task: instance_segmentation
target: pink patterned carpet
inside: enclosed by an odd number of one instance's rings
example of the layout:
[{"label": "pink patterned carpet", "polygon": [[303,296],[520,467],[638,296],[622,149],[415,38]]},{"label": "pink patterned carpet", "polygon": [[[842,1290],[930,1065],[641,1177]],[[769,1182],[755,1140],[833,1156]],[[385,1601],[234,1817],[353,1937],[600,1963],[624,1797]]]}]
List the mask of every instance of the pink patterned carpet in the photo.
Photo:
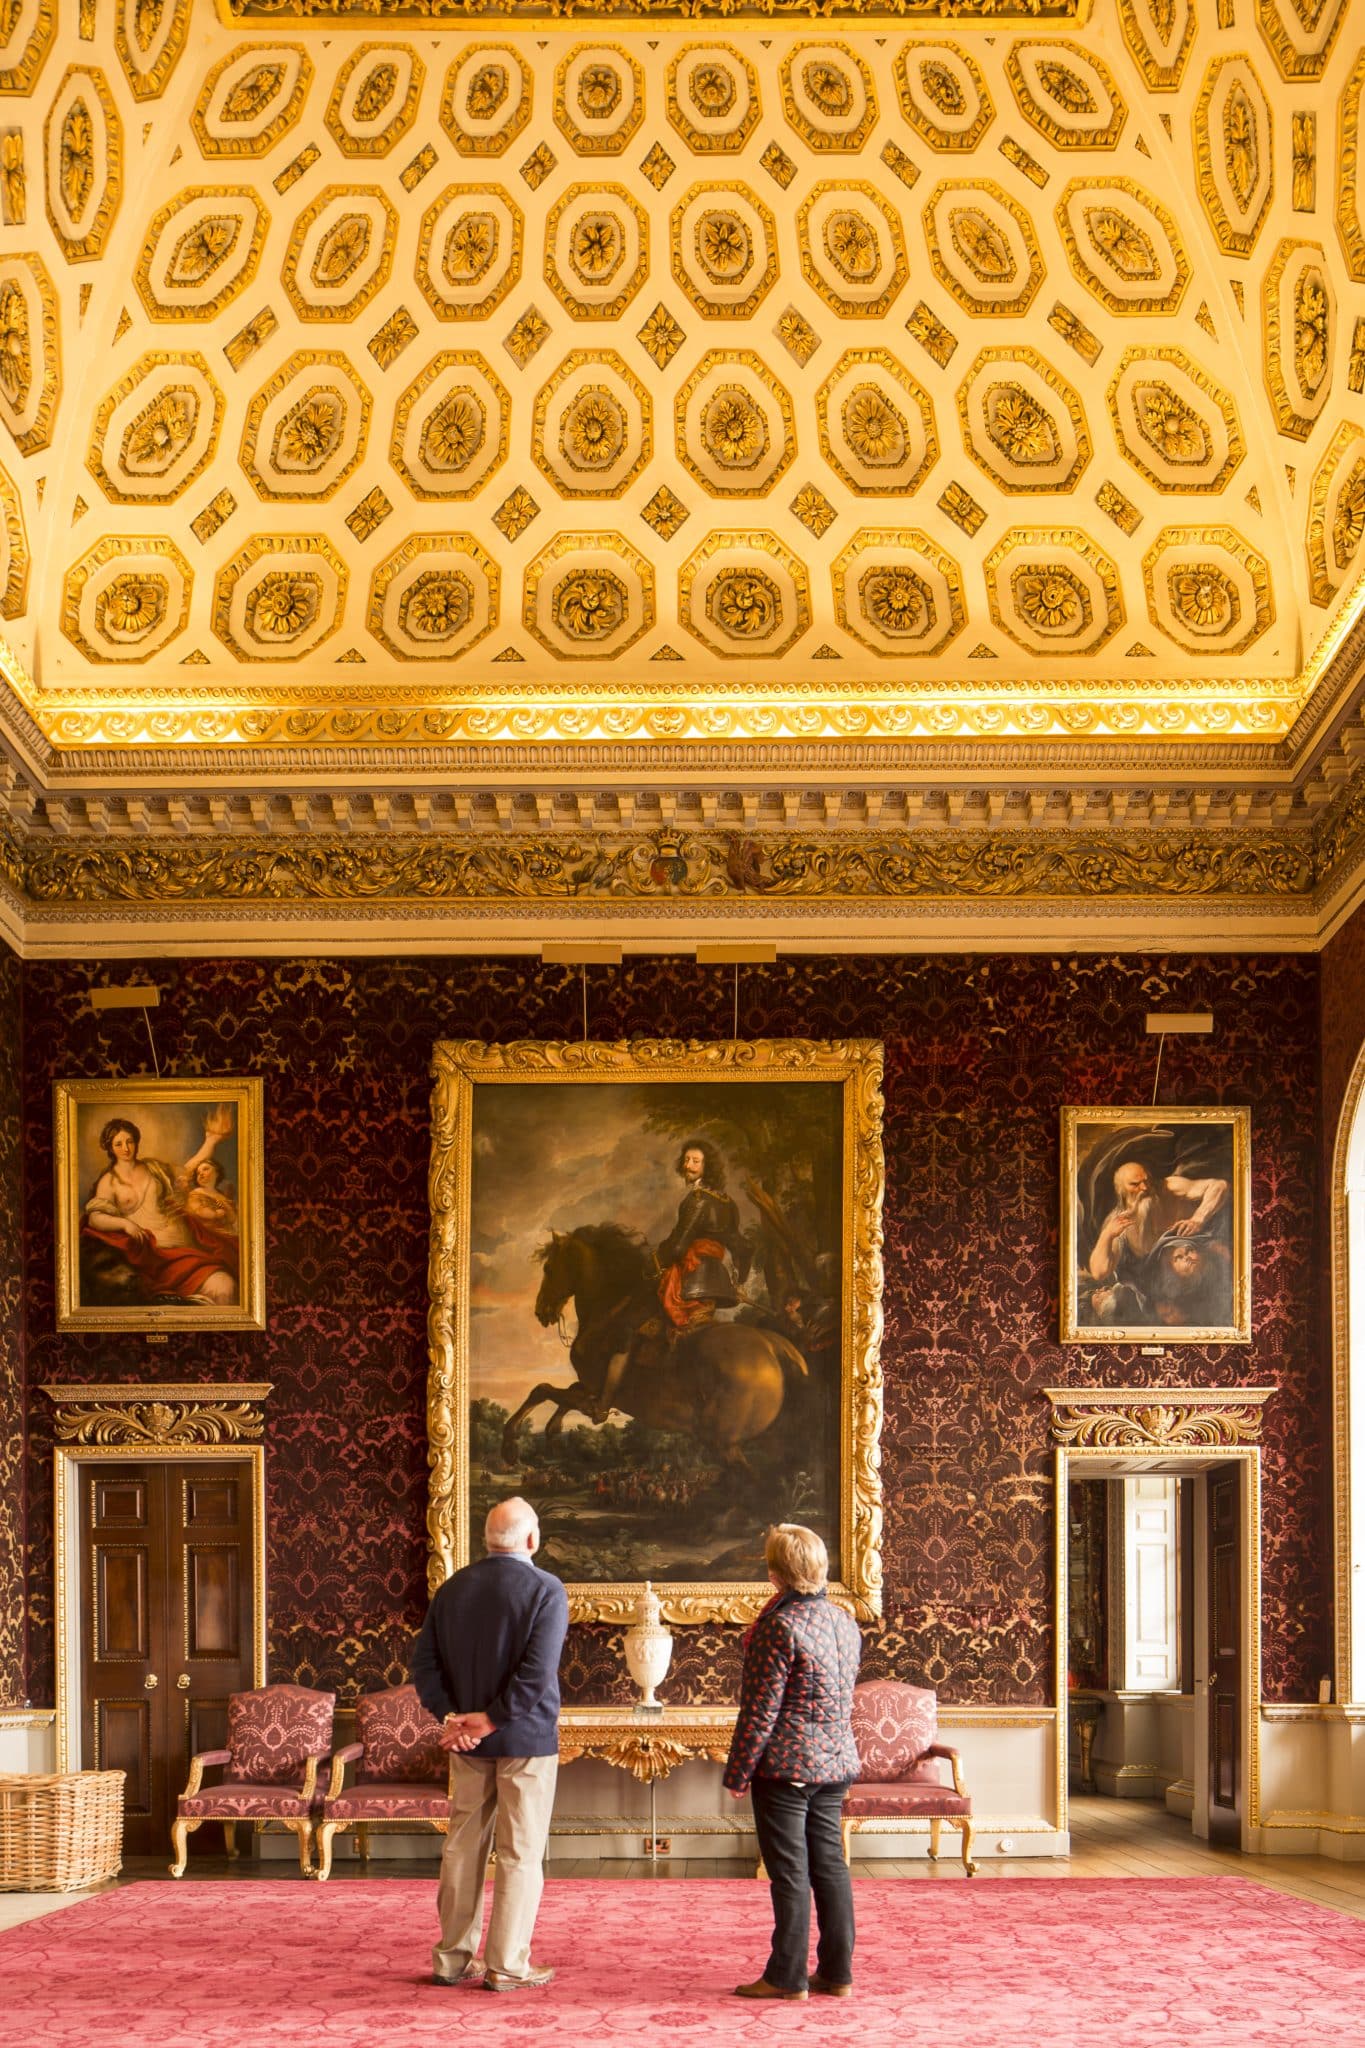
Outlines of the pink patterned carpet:
[{"label": "pink patterned carpet", "polygon": [[549,1990],[505,1995],[433,1988],[427,1970],[436,1888],[429,1880],[132,1884],[0,1936],[0,2028],[7,2048],[285,2048],[644,2048],[747,2048],[794,2040],[807,2048],[1067,2048],[1111,2040],[1153,2048],[1337,2048],[1365,2043],[1365,1923],[1233,1878],[1186,1880],[1010,1880],[949,1883],[859,1880],[855,1999],[755,2006],[727,1995],[762,1965],[770,1923],[766,1888],[749,1881],[551,1881],[546,1890],[536,1949],[559,1973]]}]

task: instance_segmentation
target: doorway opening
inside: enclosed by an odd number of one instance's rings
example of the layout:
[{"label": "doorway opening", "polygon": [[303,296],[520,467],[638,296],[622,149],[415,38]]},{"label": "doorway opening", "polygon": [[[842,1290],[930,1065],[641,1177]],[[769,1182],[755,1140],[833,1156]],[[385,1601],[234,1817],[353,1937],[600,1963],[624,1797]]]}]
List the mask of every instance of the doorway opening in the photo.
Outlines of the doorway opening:
[{"label": "doorway opening", "polygon": [[1365,1343],[1365,1051],[1362,1047],[1349,1082],[1338,1123],[1331,1190],[1335,1494],[1334,1527],[1348,1538],[1336,1544],[1336,1647],[1334,1697],[1339,1706],[1365,1699],[1365,1477]]},{"label": "doorway opening", "polygon": [[[1178,1445],[1145,1452],[1063,1445],[1057,1451],[1057,1642],[1059,1811],[1064,1826],[1068,1786],[1105,1795],[1161,1798],[1171,1812],[1188,1819],[1194,1835],[1240,1848],[1254,1848],[1259,1816],[1260,1621],[1259,1616],[1260,1494],[1259,1445]],[[1155,1411],[1147,1393],[1148,1415],[1174,1423],[1180,1410]],[[1233,1404],[1252,1390],[1222,1396]]]}]

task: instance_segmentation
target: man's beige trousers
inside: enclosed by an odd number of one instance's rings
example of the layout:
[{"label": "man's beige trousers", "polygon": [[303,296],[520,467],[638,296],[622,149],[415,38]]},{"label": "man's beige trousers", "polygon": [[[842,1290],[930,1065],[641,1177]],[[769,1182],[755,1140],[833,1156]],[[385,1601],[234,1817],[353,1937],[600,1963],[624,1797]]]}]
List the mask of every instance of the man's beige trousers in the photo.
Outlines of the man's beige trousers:
[{"label": "man's beige trousers", "polygon": [[484,1953],[488,1968],[513,1976],[524,1976],[529,1966],[531,1938],[543,1887],[542,1863],[553,1808],[558,1757],[476,1759],[455,1755],[449,1826],[443,1855],[438,1897],[441,1937],[433,1952],[433,1974],[449,1980],[457,1978],[479,1949],[489,1848],[496,1848],[493,1907]]}]

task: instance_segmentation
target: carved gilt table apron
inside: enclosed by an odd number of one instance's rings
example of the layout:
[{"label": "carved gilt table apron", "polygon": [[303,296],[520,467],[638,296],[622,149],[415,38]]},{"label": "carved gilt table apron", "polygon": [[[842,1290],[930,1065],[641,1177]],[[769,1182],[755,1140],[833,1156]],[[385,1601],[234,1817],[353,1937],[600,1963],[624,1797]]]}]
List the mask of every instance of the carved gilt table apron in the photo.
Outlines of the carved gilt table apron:
[{"label": "carved gilt table apron", "polygon": [[[595,1759],[628,1772],[649,1790],[648,1840],[650,1861],[657,1861],[660,1822],[656,1805],[658,1782],[691,1760],[726,1761],[737,1712],[734,1706],[705,1708],[671,1707],[645,1714],[626,1707],[568,1707],[562,1711],[559,1732],[559,1757],[562,1765],[583,1758]],[[552,1823],[552,1834],[632,1835],[641,1832],[640,1822],[615,1820],[607,1816],[566,1816]],[[664,1816],[666,1830],[683,1834],[752,1833],[751,1821],[698,1815]]]}]

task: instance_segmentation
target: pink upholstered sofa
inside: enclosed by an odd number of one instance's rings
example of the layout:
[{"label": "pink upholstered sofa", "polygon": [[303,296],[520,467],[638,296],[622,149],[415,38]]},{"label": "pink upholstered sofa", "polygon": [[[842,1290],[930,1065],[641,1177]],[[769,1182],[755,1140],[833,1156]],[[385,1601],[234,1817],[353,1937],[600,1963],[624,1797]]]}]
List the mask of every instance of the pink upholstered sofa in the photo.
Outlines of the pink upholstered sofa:
[{"label": "pink upholstered sofa", "polygon": [[[361,1696],[356,1709],[358,1740],[335,1752],[318,1835],[318,1877],[324,1881],[330,1873],[334,1836],[355,1826],[360,1856],[367,1856],[370,1827],[428,1825],[444,1835],[449,1819],[450,1758],[438,1743],[440,1724],[423,1708],[412,1685]],[[354,1783],[344,1787],[345,1767],[355,1766]]]}]

